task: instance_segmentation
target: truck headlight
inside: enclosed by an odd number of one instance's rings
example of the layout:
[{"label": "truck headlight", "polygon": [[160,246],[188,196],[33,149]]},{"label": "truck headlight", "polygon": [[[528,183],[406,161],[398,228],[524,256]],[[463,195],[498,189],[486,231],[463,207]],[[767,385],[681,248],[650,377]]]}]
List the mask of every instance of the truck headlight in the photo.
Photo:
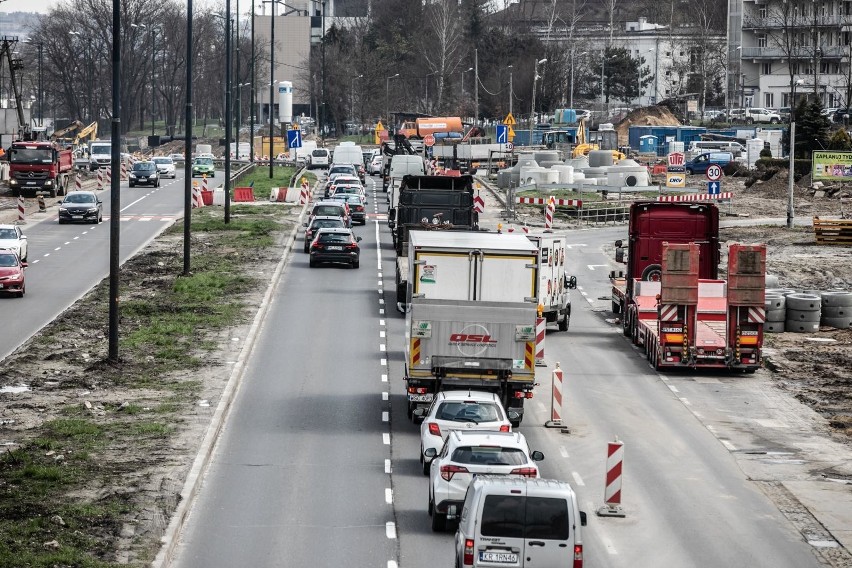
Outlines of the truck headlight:
[{"label": "truck headlight", "polygon": [[12,177],[9,181],[10,186],[17,185],[18,183],[17,179],[13,178]]},{"label": "truck headlight", "polygon": [[51,180],[46,180],[44,183],[44,187],[50,187],[53,185],[53,181]]}]

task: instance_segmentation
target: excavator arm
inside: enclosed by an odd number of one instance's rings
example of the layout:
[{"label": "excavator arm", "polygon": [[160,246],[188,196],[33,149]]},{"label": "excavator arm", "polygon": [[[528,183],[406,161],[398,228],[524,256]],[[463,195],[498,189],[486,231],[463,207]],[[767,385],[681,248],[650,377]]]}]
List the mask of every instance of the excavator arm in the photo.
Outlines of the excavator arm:
[{"label": "excavator arm", "polygon": [[95,121],[80,130],[73,141],[73,145],[75,146],[87,138],[94,141],[97,137],[98,129],[98,125],[97,121]]},{"label": "excavator arm", "polygon": [[83,127],[82,122],[76,120],[64,128],[54,131],[50,138],[51,140],[55,140],[59,139],[68,134]]}]

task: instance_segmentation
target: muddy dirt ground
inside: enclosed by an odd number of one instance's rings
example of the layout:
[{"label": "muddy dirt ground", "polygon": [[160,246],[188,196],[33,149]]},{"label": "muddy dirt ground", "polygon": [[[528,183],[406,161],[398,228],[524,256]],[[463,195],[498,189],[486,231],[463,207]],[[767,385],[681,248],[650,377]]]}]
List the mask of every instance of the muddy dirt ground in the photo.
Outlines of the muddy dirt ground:
[{"label": "muddy dirt ground", "polygon": [[[47,344],[37,335],[1,364],[0,390],[0,448],[6,452],[39,435],[42,425],[77,408],[86,415],[105,419],[120,414],[122,408],[136,408],[142,417],[147,410],[157,409],[161,420],[173,426],[167,438],[114,447],[100,458],[108,461],[112,476],[69,497],[80,500],[98,500],[116,494],[134,505],[116,527],[99,527],[102,549],[96,556],[104,562],[142,566],[151,561],[176,503],[176,498],[232,367],[264,290],[262,285],[244,293],[245,311],[228,328],[207,333],[198,340],[204,347],[201,368],[171,372],[146,388],[106,378],[102,362],[106,354],[106,330],[104,325],[74,325],[73,321],[104,321],[96,291],[62,316],[44,333],[55,334],[61,329],[62,342]],[[852,437],[852,330],[822,330],[817,334],[768,334],[765,342],[771,365],[759,373],[823,414],[839,436]],[[778,276],[780,286],[798,289],[852,289],[852,247],[817,246],[808,227],[789,231],[782,227],[759,226],[724,229],[721,237],[727,241],[768,243],[768,272]],[[174,280],[161,268],[178,262],[181,234],[176,232],[165,235],[124,266],[126,280],[145,284],[124,293],[153,299]],[[736,194],[732,211],[752,218],[784,216],[786,179],[760,183],[746,189],[738,179],[726,183]],[[815,197],[808,189],[797,189],[797,215],[841,215],[841,198]],[[247,261],[249,272],[268,280],[283,252],[284,231],[276,236],[277,245]],[[0,211],[0,223],[15,221],[15,211]],[[172,407],[163,404],[164,384],[176,401]],[[61,459],[55,450],[49,450],[50,459]],[[145,365],[144,357],[133,365]],[[58,526],[56,540],[62,532]]]}]

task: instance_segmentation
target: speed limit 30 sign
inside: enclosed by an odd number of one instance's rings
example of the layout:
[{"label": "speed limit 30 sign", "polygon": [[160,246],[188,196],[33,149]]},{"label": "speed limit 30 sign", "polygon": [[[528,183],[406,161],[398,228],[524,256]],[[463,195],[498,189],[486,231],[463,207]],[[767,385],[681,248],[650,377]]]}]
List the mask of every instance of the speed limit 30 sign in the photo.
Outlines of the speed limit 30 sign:
[{"label": "speed limit 30 sign", "polygon": [[722,169],[719,165],[711,164],[706,171],[706,176],[707,180],[712,181],[718,181],[722,179],[723,173]]}]

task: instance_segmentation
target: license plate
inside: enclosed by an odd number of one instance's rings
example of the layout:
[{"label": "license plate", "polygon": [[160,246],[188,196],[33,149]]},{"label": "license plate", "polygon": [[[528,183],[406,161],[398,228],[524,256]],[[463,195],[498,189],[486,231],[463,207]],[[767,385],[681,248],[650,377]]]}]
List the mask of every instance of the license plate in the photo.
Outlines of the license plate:
[{"label": "license plate", "polygon": [[334,251],[340,251],[342,250],[342,246],[329,246],[329,250]]},{"label": "license plate", "polygon": [[517,563],[518,559],[517,554],[512,553],[496,552],[480,551],[480,560],[484,562],[503,563]]},{"label": "license plate", "polygon": [[32,181],[28,181],[27,183],[26,181],[26,185],[36,185],[36,182]]},{"label": "license plate", "polygon": [[81,215],[72,215],[72,219],[78,220],[79,219],[83,219],[83,216]]},{"label": "license plate", "polygon": [[430,402],[434,399],[432,394],[423,394],[421,395],[409,395],[409,401],[414,402]]}]

